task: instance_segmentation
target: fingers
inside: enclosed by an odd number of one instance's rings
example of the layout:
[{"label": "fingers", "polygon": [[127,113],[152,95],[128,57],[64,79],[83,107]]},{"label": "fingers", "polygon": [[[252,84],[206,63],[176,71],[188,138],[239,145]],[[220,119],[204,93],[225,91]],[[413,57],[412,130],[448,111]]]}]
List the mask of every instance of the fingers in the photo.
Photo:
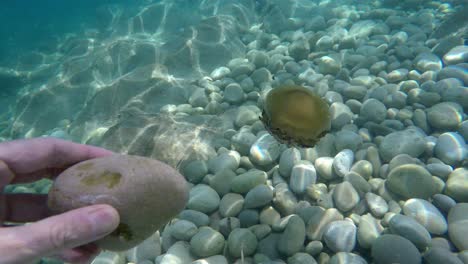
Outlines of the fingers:
[{"label": "fingers", "polygon": [[[92,242],[99,239],[112,232],[119,224],[119,216],[117,211],[111,206],[101,204],[80,208],[33,223],[12,228],[2,228],[0,232],[0,255],[9,251],[1,252],[6,249],[11,248],[17,248],[9,253],[15,255],[13,259],[17,261],[12,263],[25,263],[33,260],[38,256],[46,256],[55,255],[62,251]],[[72,254],[67,257],[80,257],[79,251],[74,251],[75,255]],[[81,255],[87,252],[82,250]],[[74,252],[67,251],[69,254]]]},{"label": "fingers", "polygon": [[[94,158],[114,154],[110,151],[102,148],[87,145],[79,144],[55,138],[37,138],[26,140],[18,140],[0,143],[0,160],[7,164],[9,168],[16,176],[12,183],[22,182],[29,180],[34,176],[39,177],[38,172],[60,172],[61,170],[81,161]],[[2,175],[1,164],[0,165],[0,184],[6,177]]]},{"label": "fingers", "polygon": [[3,221],[16,222],[22,223],[23,222],[31,222],[46,218],[51,215],[50,211],[47,206],[47,195],[39,194],[4,194],[2,200],[0,197],[0,202],[4,204],[0,204],[0,208],[4,208],[4,210],[0,210],[0,217]]}]

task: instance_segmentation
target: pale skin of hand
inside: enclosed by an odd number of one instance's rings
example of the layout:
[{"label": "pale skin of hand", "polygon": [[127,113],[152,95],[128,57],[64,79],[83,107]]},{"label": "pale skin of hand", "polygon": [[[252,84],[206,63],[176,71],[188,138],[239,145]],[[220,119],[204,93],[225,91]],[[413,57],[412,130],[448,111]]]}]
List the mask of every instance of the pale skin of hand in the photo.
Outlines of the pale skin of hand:
[{"label": "pale skin of hand", "polygon": [[[101,148],[79,144],[53,138],[35,138],[37,139],[19,140],[0,143],[0,264],[31,263],[45,256],[56,257],[71,263],[89,263],[100,250],[93,242],[112,232],[118,226],[119,220],[118,212],[111,206],[102,204],[85,207],[52,216],[47,207],[47,195],[27,194],[4,194],[3,189],[7,184],[31,182],[44,178],[54,178],[62,171],[74,164],[84,160],[110,155],[114,153]],[[29,223],[21,226],[9,227],[3,227],[3,222],[10,222]]]}]

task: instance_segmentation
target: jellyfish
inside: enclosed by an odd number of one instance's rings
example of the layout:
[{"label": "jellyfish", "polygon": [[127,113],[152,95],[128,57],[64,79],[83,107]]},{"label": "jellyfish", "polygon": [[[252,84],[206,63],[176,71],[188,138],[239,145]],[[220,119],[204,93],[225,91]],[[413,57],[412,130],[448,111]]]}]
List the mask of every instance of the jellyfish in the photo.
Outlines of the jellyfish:
[{"label": "jellyfish", "polygon": [[323,99],[306,88],[295,85],[284,85],[269,91],[266,97],[262,114],[260,118],[268,132],[280,142],[289,146],[306,147],[313,147],[327,132],[330,129],[331,121],[328,104]]}]

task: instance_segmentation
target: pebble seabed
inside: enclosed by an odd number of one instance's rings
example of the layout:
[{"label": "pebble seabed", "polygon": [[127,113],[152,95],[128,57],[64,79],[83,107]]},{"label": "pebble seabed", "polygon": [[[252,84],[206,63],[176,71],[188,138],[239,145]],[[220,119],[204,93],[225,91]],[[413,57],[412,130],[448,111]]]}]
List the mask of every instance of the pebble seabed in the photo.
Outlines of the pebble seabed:
[{"label": "pebble seabed", "polygon": [[[315,16],[309,20],[288,20],[294,29],[276,33],[265,33],[261,26],[252,26],[242,38],[247,48],[245,58],[232,59],[227,65],[217,68],[200,82],[200,88],[191,94],[187,104],[164,106],[161,111],[184,115],[210,114],[215,115],[227,109],[236,109],[231,121],[234,125],[219,138],[215,156],[205,160],[192,160],[180,168],[192,187],[186,208],[164,228],[135,248],[123,253],[103,252],[92,263],[186,264],[263,263],[311,264],[316,263],[344,264],[385,263],[468,263],[468,181],[467,156],[468,124],[466,111],[468,107],[467,70],[468,47],[453,40],[430,38],[436,19],[450,5],[432,1],[425,9],[409,11],[380,8],[366,15],[353,8],[337,7],[327,16]],[[278,85],[287,83],[306,86],[324,98],[330,106],[332,130],[313,148],[290,148],[277,142],[266,130],[258,118],[262,108],[262,99],[268,90]]]}]

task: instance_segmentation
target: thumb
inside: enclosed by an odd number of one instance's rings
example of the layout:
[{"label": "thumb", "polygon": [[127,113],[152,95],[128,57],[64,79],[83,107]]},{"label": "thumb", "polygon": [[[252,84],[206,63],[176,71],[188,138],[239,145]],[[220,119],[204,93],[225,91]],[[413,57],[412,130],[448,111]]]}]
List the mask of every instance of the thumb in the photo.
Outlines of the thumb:
[{"label": "thumb", "polygon": [[34,223],[14,228],[15,236],[21,240],[25,241],[25,245],[29,252],[25,254],[34,257],[43,256],[55,254],[63,250],[72,248],[98,240],[116,229],[120,221],[118,212],[113,207],[103,204],[98,205],[94,205],[77,209],[58,215],[50,217]]}]

